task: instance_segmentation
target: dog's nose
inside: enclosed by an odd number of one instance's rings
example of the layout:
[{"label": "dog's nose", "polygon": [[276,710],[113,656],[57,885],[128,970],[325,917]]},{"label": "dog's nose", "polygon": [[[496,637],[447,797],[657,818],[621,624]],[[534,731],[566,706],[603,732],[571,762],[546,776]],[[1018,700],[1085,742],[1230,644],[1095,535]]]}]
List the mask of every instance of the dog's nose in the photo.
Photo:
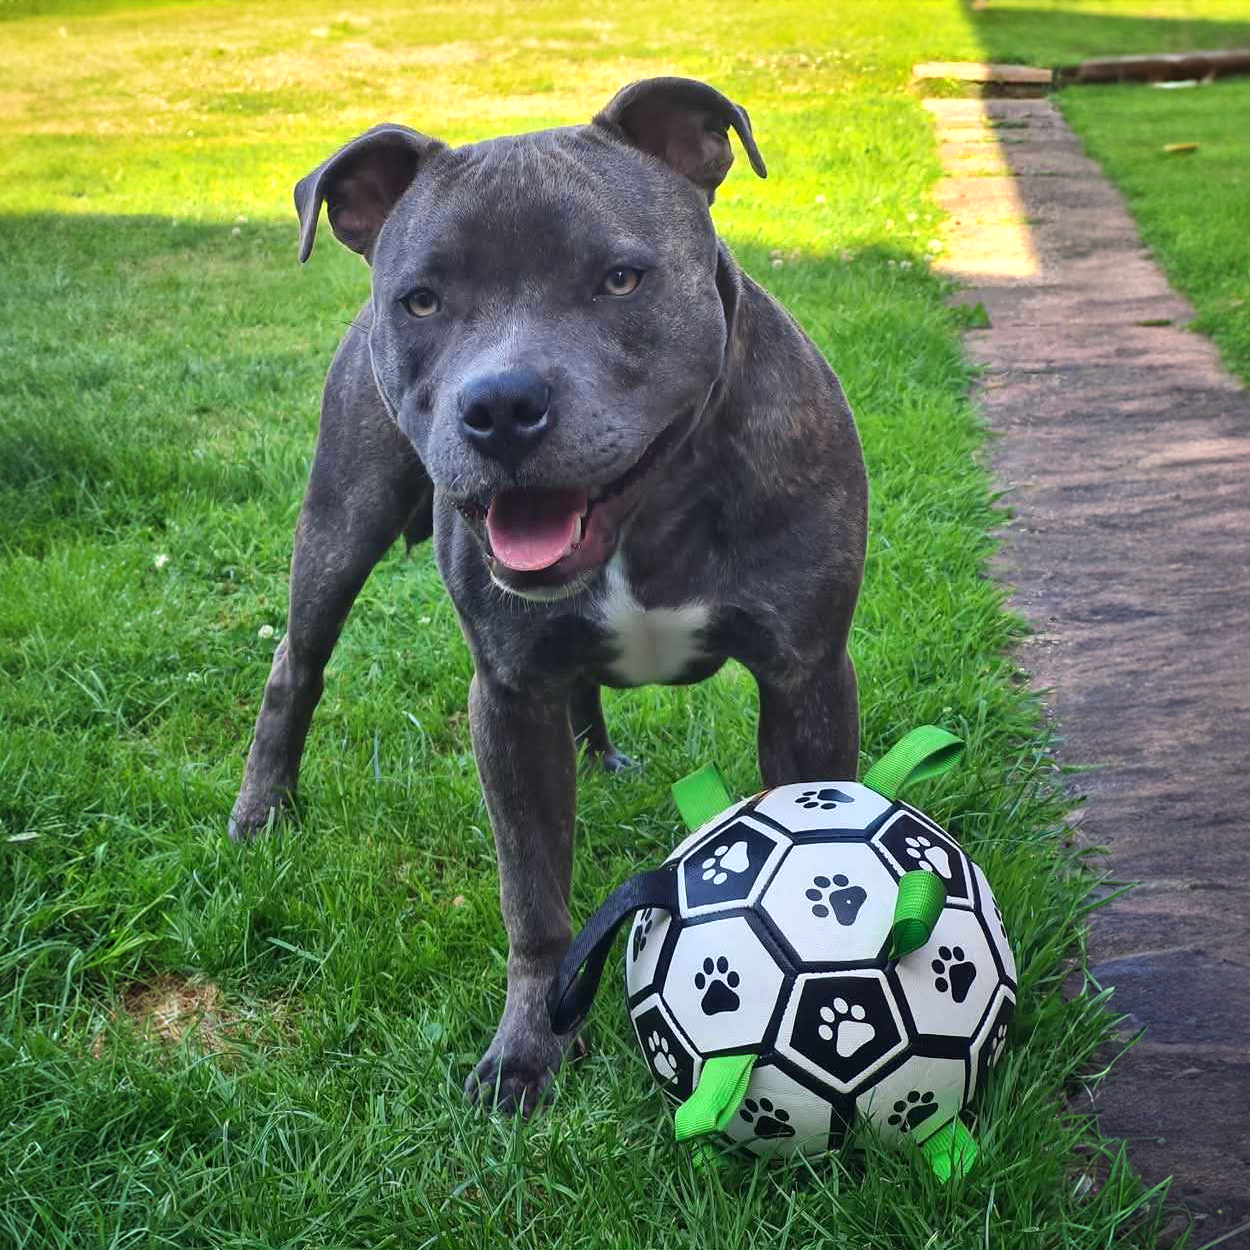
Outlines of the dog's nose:
[{"label": "dog's nose", "polygon": [[462,390],[460,400],[462,430],[466,440],[483,454],[496,460],[509,469],[515,469],[553,427],[553,415],[550,410],[550,388],[534,369],[515,368],[472,379]]}]

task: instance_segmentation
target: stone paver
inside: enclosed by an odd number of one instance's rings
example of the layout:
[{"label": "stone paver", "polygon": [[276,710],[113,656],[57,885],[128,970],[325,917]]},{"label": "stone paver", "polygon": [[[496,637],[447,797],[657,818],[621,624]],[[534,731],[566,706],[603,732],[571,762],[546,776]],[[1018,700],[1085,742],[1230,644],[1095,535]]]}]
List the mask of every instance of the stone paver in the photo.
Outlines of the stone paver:
[{"label": "stone paver", "polygon": [[[1116,986],[1113,1004],[1144,1037],[1117,1064],[1098,1097],[1103,1130],[1129,1140],[1131,1158],[1149,1183],[1174,1175],[1171,1195],[1200,1219],[1190,1245],[1197,1247],[1250,1221],[1250,604],[1250,395],[1223,369],[1210,342],[1184,328],[1193,311],[1168,285],[1144,248],[1120,196],[1086,156],[1051,101],[929,100],[948,173],[937,193],[951,214],[945,269],[969,285],[962,298],[985,304],[991,325],[966,337],[971,356],[985,367],[979,400],[999,439],[992,456],[1015,516],[998,569],[1036,631],[1021,654],[1056,715],[1066,762],[1101,766],[1077,779],[1088,800],[1081,825],[1086,842],[1107,847],[1114,877],[1142,885],[1094,914],[1089,961],[1099,984]],[[1227,1250],[1250,1247],[1250,1231],[1219,1242]]]}]

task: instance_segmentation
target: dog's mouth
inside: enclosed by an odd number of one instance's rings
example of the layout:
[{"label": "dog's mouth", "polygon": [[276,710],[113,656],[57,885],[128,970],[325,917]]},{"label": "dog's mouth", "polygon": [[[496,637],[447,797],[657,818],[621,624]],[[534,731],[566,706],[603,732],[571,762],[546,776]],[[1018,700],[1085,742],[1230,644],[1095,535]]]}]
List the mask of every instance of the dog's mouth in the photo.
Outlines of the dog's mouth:
[{"label": "dog's mouth", "polygon": [[607,484],[591,487],[536,487],[507,489],[496,494],[486,506],[467,502],[457,505],[485,545],[495,580],[518,593],[558,589],[606,562],[616,550],[620,529],[638,502],[646,479],[689,427],[689,414],[671,423],[657,436],[628,470]]}]

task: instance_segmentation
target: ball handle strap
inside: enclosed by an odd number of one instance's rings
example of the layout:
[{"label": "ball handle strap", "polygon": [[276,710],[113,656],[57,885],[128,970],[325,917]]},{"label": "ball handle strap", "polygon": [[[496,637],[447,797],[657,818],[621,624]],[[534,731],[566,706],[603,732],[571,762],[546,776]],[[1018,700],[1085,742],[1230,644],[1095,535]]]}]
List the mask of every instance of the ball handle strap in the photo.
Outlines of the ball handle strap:
[{"label": "ball handle strap", "polygon": [[[674,1117],[675,1137],[679,1143],[726,1128],[745,1096],[757,1055],[750,1053],[712,1057],[704,1061],[698,1082],[693,1092],[677,1109]],[[700,1148],[703,1143],[695,1143],[694,1162],[700,1167],[714,1157]]]},{"label": "ball handle strap", "polygon": [[979,1151],[975,1140],[970,1132],[958,1118],[953,1118],[926,1139],[919,1147],[921,1153],[939,1179],[944,1183],[949,1182],[952,1177],[961,1177],[971,1170],[978,1156]]},{"label": "ball handle strap", "polygon": [[965,745],[960,739],[935,725],[921,725],[910,731],[870,768],[863,778],[863,784],[890,800],[895,800],[900,792],[912,783],[938,775],[952,767],[962,754]]},{"label": "ball handle strap", "polygon": [[722,778],[713,764],[708,764],[671,785],[671,792],[679,812],[684,822],[691,831],[696,830],[724,811],[731,803],[731,798]]},{"label": "ball handle strap", "polygon": [[945,905],[946,893],[943,881],[934,873],[922,870],[913,870],[905,873],[899,880],[890,935],[890,959],[898,960],[927,944]]},{"label": "ball handle strap", "polygon": [[548,1008],[553,1030],[558,1035],[569,1033],[583,1022],[593,1003],[612,944],[622,923],[636,910],[651,907],[674,913],[678,910],[676,865],[666,865],[632,877],[612,892],[592,915],[572,942],[560,966],[548,997]]}]

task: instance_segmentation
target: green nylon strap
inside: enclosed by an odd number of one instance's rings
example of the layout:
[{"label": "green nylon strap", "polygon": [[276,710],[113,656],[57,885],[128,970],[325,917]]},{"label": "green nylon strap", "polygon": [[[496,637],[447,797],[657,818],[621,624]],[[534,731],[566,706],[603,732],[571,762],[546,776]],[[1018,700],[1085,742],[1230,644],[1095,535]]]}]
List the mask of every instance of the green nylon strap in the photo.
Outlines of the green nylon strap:
[{"label": "green nylon strap", "polygon": [[725,1128],[743,1100],[756,1058],[755,1054],[739,1054],[710,1058],[705,1061],[695,1090],[677,1109],[675,1116],[675,1136],[680,1143]]},{"label": "green nylon strap", "polygon": [[957,1117],[945,1124],[920,1145],[921,1153],[940,1180],[945,1184],[953,1177],[961,1177],[968,1173],[974,1165],[979,1153],[977,1144],[969,1131]]},{"label": "green nylon strap", "polygon": [[899,881],[890,938],[890,957],[896,960],[924,946],[928,941],[945,905],[946,893],[944,883],[935,873],[922,870],[912,870],[904,874]]},{"label": "green nylon strap", "polygon": [[672,784],[671,791],[683,821],[692,830],[697,829],[712,819],[730,805],[731,798],[719,773],[714,765],[709,764]]},{"label": "green nylon strap", "polygon": [[891,748],[864,776],[862,783],[892,801],[908,784],[938,775],[955,764],[963,750],[963,741],[944,730],[932,725],[924,725],[913,729]]}]

